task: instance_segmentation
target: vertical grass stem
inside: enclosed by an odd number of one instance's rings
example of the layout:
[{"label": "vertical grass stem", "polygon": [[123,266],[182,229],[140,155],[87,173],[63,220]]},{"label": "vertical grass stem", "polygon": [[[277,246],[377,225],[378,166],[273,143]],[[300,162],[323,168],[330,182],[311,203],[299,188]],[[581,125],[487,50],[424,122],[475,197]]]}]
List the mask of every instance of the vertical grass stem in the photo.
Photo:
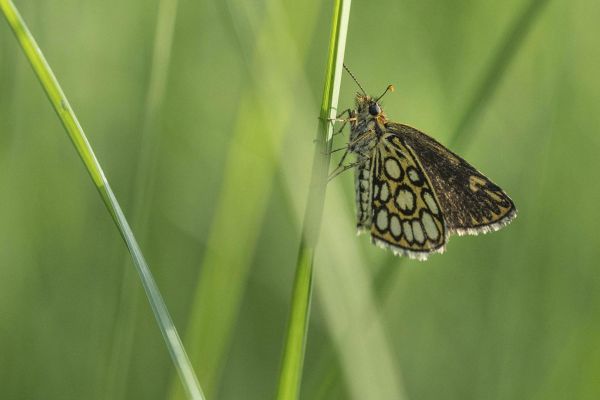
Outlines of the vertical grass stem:
[{"label": "vertical grass stem", "polygon": [[318,239],[325,196],[330,159],[331,143],[333,128],[331,121],[336,116],[343,64],[343,57],[349,20],[351,0],[336,0],[333,12],[328,61],[317,135],[311,180],[303,225],[303,229],[293,286],[291,305],[277,395],[277,400],[296,400],[299,396],[304,358],[306,337],[310,312],[314,255]]}]

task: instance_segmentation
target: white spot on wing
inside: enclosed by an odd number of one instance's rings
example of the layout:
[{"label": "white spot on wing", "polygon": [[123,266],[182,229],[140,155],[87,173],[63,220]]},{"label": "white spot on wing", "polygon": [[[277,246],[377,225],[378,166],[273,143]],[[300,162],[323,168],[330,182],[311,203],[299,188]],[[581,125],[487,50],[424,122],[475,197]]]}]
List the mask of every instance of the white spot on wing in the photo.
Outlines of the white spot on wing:
[{"label": "white spot on wing", "polygon": [[424,233],[422,228],[421,225],[418,220],[414,220],[412,223],[413,235],[416,241],[420,243],[424,243],[425,239]]},{"label": "white spot on wing", "polygon": [[432,213],[437,215],[439,212],[438,206],[432,196],[429,192],[425,192],[424,194],[423,192],[423,198],[427,206]]},{"label": "white spot on wing", "polygon": [[413,240],[413,234],[411,226],[409,222],[407,221],[406,221],[402,223],[404,234],[407,240],[407,241],[412,242]]},{"label": "white spot on wing", "polygon": [[377,226],[380,231],[384,231],[387,229],[388,225],[388,217],[387,210],[385,209],[380,209],[377,214],[376,223]]},{"label": "white spot on wing", "polygon": [[387,202],[387,201],[389,197],[389,191],[388,186],[385,182],[383,183],[382,184],[380,194],[380,198],[382,202]]},{"label": "white spot on wing", "polygon": [[429,213],[425,212],[423,212],[422,219],[423,226],[427,235],[430,239],[434,241],[438,239],[440,234],[433,218]]},{"label": "white spot on wing", "polygon": [[409,177],[412,182],[419,182],[420,178],[417,171],[414,169],[410,169],[408,172]]},{"label": "white spot on wing", "polygon": [[414,207],[414,196],[412,192],[408,190],[404,189],[400,189],[398,192],[396,199],[397,206],[402,210],[406,211],[407,210],[412,210]]},{"label": "white spot on wing", "polygon": [[392,233],[395,237],[399,237],[400,236],[402,231],[401,229],[401,225],[399,219],[396,215],[392,215],[390,219],[390,229]]},{"label": "white spot on wing", "polygon": [[396,179],[400,178],[401,174],[400,166],[398,162],[394,159],[388,158],[390,159],[385,160],[385,168],[388,175],[394,179]]}]

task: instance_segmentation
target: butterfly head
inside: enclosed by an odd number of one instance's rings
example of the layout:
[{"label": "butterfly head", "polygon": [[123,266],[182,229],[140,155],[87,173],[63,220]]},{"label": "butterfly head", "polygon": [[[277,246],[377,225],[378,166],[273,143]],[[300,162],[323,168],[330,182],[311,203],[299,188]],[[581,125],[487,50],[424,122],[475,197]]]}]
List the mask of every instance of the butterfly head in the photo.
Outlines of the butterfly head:
[{"label": "butterfly head", "polygon": [[356,111],[359,118],[368,120],[376,118],[383,115],[383,111],[381,106],[373,97],[359,93],[357,93],[355,101],[356,105]]},{"label": "butterfly head", "polygon": [[383,93],[383,94],[376,98],[367,95],[362,93],[357,93],[356,98],[356,108],[357,118],[360,119],[367,120],[365,121],[375,120],[380,123],[385,123],[386,118],[380,103],[379,104],[379,100],[389,91],[393,91],[394,87],[390,84]]}]

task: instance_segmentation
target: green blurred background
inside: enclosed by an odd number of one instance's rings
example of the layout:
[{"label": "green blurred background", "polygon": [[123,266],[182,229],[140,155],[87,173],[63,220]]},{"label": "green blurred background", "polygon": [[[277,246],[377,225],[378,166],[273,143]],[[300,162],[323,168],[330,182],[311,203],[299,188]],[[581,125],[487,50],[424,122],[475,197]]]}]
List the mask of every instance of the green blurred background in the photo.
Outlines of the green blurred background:
[{"label": "green blurred background", "polygon": [[[519,217],[506,229],[487,236],[452,238],[446,252],[423,262],[401,259],[370,245],[367,238],[354,236],[352,173],[348,173],[329,184],[317,265],[302,399],[600,399],[600,211],[600,156],[600,3],[592,0],[416,1],[353,1],[345,60],[368,92],[378,94],[391,82],[397,89],[384,102],[389,118],[415,126],[447,144],[459,132],[453,148],[509,192],[519,209]],[[68,96],[138,237],[209,399],[270,399],[275,393],[313,147],[327,55],[332,4],[315,0],[115,1],[16,1]],[[0,399],[181,399],[179,382],[121,239],[4,19],[0,20]],[[339,109],[352,106],[356,85],[344,74]]]}]

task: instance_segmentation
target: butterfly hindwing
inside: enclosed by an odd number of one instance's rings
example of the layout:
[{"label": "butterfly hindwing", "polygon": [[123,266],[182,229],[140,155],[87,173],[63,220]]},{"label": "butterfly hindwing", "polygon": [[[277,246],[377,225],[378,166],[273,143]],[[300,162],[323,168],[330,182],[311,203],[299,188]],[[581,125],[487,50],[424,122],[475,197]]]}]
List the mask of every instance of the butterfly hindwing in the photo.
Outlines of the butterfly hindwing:
[{"label": "butterfly hindwing", "polygon": [[385,134],[380,139],[372,152],[370,163],[372,200],[371,205],[371,224],[370,228],[372,239],[376,244],[391,248],[396,253],[406,255],[412,258],[425,259],[430,253],[443,251],[447,236],[442,210],[429,180],[411,149],[402,143],[398,136],[391,134]]},{"label": "butterfly hindwing", "polygon": [[516,215],[515,205],[505,192],[458,155],[449,150],[432,138],[417,130],[405,125],[389,122],[385,125],[388,131],[398,136],[407,147],[413,150],[433,187],[434,192],[443,212],[445,222],[449,233],[466,234],[474,234],[483,233],[499,229],[510,222]]}]

